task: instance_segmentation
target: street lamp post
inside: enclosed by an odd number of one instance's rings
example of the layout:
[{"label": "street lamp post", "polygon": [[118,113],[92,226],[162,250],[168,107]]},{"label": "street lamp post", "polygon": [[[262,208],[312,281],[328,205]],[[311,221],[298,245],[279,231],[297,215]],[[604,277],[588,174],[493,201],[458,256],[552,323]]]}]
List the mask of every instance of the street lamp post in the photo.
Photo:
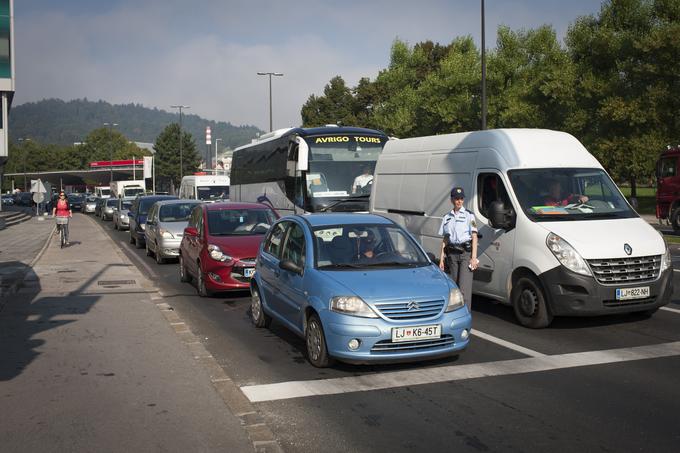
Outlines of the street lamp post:
[{"label": "street lamp post", "polygon": [[110,186],[113,179],[113,172],[112,159],[113,155],[112,138],[112,127],[118,126],[118,124],[116,123],[110,123],[106,122],[102,124],[109,127],[109,138],[110,160],[110,180],[109,182]]},{"label": "street lamp post", "polygon": [[269,118],[270,132],[273,131],[272,110],[272,76],[283,76],[284,74],[283,73],[271,72],[259,72],[256,74],[261,75],[268,75],[269,77]]},{"label": "street lamp post", "polygon": [[481,0],[481,58],[482,80],[481,93],[482,97],[481,101],[482,105],[482,118],[481,129],[484,130],[486,129],[487,117],[487,110],[486,87],[486,70],[485,47],[485,9],[484,0]]},{"label": "street lamp post", "polygon": [[[25,143],[23,143],[22,146],[22,155],[23,167],[24,191],[27,191],[27,184],[26,165],[26,159],[27,149],[25,149]],[[20,142],[27,142],[32,140],[29,138],[18,138],[19,143]]]},{"label": "street lamp post", "polygon": [[217,170],[218,154],[218,142],[224,140],[220,138],[216,138],[215,141],[215,155],[214,172],[215,176],[217,174]]},{"label": "street lamp post", "polygon": [[183,176],[183,167],[182,144],[182,109],[190,109],[190,106],[184,105],[172,105],[171,108],[179,109],[179,143],[180,165],[180,181]]}]

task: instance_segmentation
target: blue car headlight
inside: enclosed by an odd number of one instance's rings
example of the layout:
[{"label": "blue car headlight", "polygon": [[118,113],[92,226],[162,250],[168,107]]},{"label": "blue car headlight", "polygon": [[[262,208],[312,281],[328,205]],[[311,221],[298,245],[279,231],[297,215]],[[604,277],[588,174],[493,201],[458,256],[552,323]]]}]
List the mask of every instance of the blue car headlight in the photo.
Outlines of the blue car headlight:
[{"label": "blue car headlight", "polygon": [[462,292],[457,288],[451,288],[449,292],[448,301],[447,306],[445,312],[450,312],[458,309],[464,306],[464,298]]},{"label": "blue car headlight", "polygon": [[330,304],[330,310],[336,312],[353,316],[372,318],[377,318],[378,316],[361,298],[354,296],[336,296],[331,299]]}]

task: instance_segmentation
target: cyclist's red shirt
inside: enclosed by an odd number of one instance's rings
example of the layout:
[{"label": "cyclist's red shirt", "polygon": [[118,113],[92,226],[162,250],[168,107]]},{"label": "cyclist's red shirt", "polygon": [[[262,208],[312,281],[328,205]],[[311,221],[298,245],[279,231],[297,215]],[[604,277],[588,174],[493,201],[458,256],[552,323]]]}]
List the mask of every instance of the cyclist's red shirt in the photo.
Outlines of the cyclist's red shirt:
[{"label": "cyclist's red shirt", "polygon": [[67,200],[58,200],[56,204],[56,216],[61,217],[68,217],[70,214],[69,210],[70,208]]}]

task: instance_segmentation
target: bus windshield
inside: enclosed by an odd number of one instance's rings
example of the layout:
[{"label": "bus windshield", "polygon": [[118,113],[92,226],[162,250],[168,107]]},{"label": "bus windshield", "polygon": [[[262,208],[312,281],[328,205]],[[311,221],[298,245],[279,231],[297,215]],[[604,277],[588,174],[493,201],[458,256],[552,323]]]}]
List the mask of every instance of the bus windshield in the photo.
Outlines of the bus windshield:
[{"label": "bus windshield", "polygon": [[338,136],[328,136],[304,137],[309,147],[309,169],[306,175],[306,187],[308,195],[313,204],[319,204],[324,199],[368,196],[371,190],[375,165],[384,145],[384,137],[370,136],[336,135]]},{"label": "bus windshield", "polygon": [[541,169],[513,170],[509,172],[510,181],[522,209],[530,219],[537,222],[554,221],[628,218],[637,216],[623,197],[609,176],[601,169],[546,168]]}]

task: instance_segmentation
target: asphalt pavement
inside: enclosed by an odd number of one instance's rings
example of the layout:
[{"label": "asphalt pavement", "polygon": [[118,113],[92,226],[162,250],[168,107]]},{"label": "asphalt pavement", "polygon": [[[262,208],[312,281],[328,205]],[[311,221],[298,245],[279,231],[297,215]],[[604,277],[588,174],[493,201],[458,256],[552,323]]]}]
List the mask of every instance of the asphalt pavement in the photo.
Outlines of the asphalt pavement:
[{"label": "asphalt pavement", "polygon": [[[0,452],[63,451],[83,451],[244,452],[255,451],[255,446],[240,418],[230,411],[216,381],[227,382],[227,377],[215,378],[219,373],[205,365],[208,355],[183,324],[177,322],[173,312],[159,297],[154,283],[135,267],[93,218],[77,214],[72,219],[70,231],[71,246],[61,249],[57,240],[53,240],[35,263],[19,291],[12,295],[0,313]],[[24,235],[18,230],[12,234],[17,245]],[[3,240],[3,254],[13,247]]]},{"label": "asphalt pavement", "polygon": [[677,419],[680,408],[680,294],[680,252],[676,246],[671,247],[675,262],[673,302],[650,317],[627,315],[590,318],[557,318],[548,329],[532,330],[517,325],[511,308],[477,296],[473,300],[473,336],[470,347],[457,358],[401,365],[359,366],[340,364],[328,369],[316,369],[306,360],[304,342],[274,321],[270,329],[255,329],[249,319],[249,298],[247,293],[223,294],[210,298],[198,298],[194,285],[180,282],[176,263],[158,265],[142,251],[129,246],[127,233],[113,231],[110,222],[99,223],[144,276],[153,281],[164,301],[178,314],[252,405],[286,452],[464,451],[677,451],[680,440]]}]

